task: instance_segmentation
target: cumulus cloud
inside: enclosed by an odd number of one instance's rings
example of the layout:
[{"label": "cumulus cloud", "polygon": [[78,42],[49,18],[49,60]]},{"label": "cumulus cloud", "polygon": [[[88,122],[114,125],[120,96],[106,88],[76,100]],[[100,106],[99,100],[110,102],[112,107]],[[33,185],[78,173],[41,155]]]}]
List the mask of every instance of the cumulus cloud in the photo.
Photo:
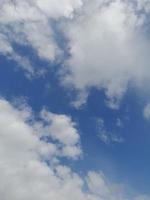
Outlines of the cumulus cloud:
[{"label": "cumulus cloud", "polygon": [[[85,0],[83,5],[79,12],[69,22],[64,24],[65,28],[64,29],[65,34],[69,41],[68,46],[70,53],[70,57],[66,63],[66,69],[68,70],[68,74],[64,79],[65,85],[70,85],[77,89],[80,93],[84,92],[88,93],[92,87],[104,90],[108,101],[105,103],[112,108],[117,108],[120,101],[131,83],[139,86],[143,83],[145,79],[149,80],[149,59],[150,41],[147,33],[146,26],[148,22],[149,10],[150,5],[149,1],[143,1],[137,0],[133,1],[113,0],[100,0],[102,1],[94,0],[95,1]],[[81,99],[79,98],[84,96],[79,94],[78,105],[85,103],[85,99]]]},{"label": "cumulus cloud", "polygon": [[[16,146],[14,143],[14,147],[16,148],[16,154],[20,154],[20,151],[18,151],[18,146],[24,148],[30,149],[31,150],[40,149],[39,147],[43,148],[41,151],[43,152],[44,148],[46,149],[52,150],[52,152],[59,156],[60,152],[62,156],[67,156],[73,158],[80,156],[81,152],[80,143],[80,137],[75,127],[75,123],[72,122],[71,118],[65,115],[59,115],[49,112],[45,110],[41,111],[42,115],[40,118],[40,121],[34,121],[31,110],[27,107],[23,107],[18,109],[18,110],[11,106],[8,102],[4,100],[0,100],[0,106],[1,110],[0,114],[1,126],[1,133],[2,141],[1,147],[8,145],[8,150],[12,146],[11,142],[16,142]],[[68,151],[68,155],[63,153],[64,149],[69,147],[72,154]],[[8,122],[11,126],[6,126]],[[53,144],[49,141],[54,140]],[[41,146],[45,143],[45,147]],[[13,155],[12,158],[16,158]],[[45,141],[45,137],[47,140]],[[48,140],[49,142],[45,142]],[[12,140],[10,139],[15,138]]]},{"label": "cumulus cloud", "polygon": [[59,115],[49,112],[45,111],[47,110],[42,110],[41,113],[41,119],[48,125],[41,126],[40,131],[44,137],[51,137],[53,140],[58,142],[60,147],[61,147],[61,151],[60,153],[65,156],[73,158],[76,158],[82,154],[82,149],[81,151],[79,140],[80,142],[80,137],[75,127],[76,127],[76,123],[72,122],[71,118],[65,115]]},{"label": "cumulus cloud", "polygon": [[[59,1],[49,0],[45,0],[41,2],[40,0],[29,0],[25,1],[13,0],[14,1],[8,0],[0,1],[0,45],[1,43],[0,52],[1,54],[11,56],[16,62],[17,60],[15,58],[16,52],[14,48],[14,44],[18,44],[24,46],[29,46],[35,50],[40,59],[44,59],[50,62],[52,62],[61,55],[61,51],[58,46],[57,42],[55,39],[55,34],[52,28],[52,21],[56,21],[61,18],[67,18],[72,17],[73,12],[76,8],[80,7],[82,3],[81,0],[65,0]],[[29,70],[25,70],[29,73],[34,70],[32,66],[28,66]]]},{"label": "cumulus cloud", "polygon": [[[72,158],[79,156],[79,151],[72,154],[74,147],[80,148],[78,145],[80,138],[74,124],[68,116],[64,115],[59,115],[43,110],[36,121],[31,108],[24,106],[15,107],[7,101],[1,98],[0,103],[0,195],[3,200],[7,200],[11,199],[18,200],[30,200],[34,199],[39,200],[47,200],[51,199],[62,200],[117,200],[128,200],[128,199],[119,185],[111,182],[106,178],[102,172],[89,171],[86,177],[83,178],[76,173],[68,166],[63,164],[61,160],[62,155]],[[64,148],[68,146],[73,150],[64,152]],[[143,200],[141,195],[138,199]]]},{"label": "cumulus cloud", "polygon": [[61,4],[59,0],[29,0],[25,1],[13,0],[2,0],[0,3],[0,53],[16,61],[28,74],[32,75],[40,74],[38,67],[34,67],[29,57],[23,57],[16,49],[16,44],[25,47],[31,47],[36,53],[40,59],[43,59],[51,63],[55,62],[63,57],[64,50],[62,48],[57,39],[58,35],[62,39],[66,38],[65,52],[67,49],[69,57],[65,62],[65,67],[60,66],[63,75],[61,79],[64,85],[75,88],[78,94],[76,99],[73,103],[74,106],[79,107],[86,102],[91,88],[95,87],[96,89],[105,91],[106,97],[106,104],[112,108],[118,108],[121,99],[131,84],[138,86],[144,85],[145,81],[149,79],[149,62],[150,40],[148,33],[148,26],[146,26],[148,22],[150,13],[150,4],[148,0],[99,0],[61,0]]},{"label": "cumulus cloud", "polygon": [[[72,152],[80,139],[78,132],[74,127],[74,125],[70,118],[64,115],[58,115],[46,112],[46,114],[52,116],[47,119],[47,125],[43,126],[44,121],[35,121],[33,116],[31,110],[26,107],[22,108],[15,108],[8,101],[0,99],[0,178],[1,182],[0,187],[0,196],[5,200],[12,198],[15,200],[20,199],[31,199],[35,198],[40,200],[53,198],[56,199],[65,199],[66,192],[70,187],[70,192],[75,187],[78,191],[78,187],[82,184],[78,176],[73,174],[70,169],[59,165],[58,157],[66,156],[72,158],[79,156],[80,152],[79,150],[74,152],[74,154],[70,154],[70,152],[63,154],[63,148],[67,148],[68,144]],[[45,136],[52,136],[58,140],[53,142],[49,140],[42,139]],[[55,174],[52,165],[57,162],[57,166],[56,168],[57,174]],[[65,173],[69,176],[63,181],[63,174],[65,177]],[[51,167],[48,166],[44,160],[48,160]],[[61,182],[66,182],[63,190]],[[56,131],[55,124],[56,124],[60,127]],[[66,129],[66,133],[64,132],[64,126]],[[53,136],[56,134],[56,137]]]},{"label": "cumulus cloud", "polygon": [[[104,89],[108,100],[107,104],[115,109],[127,88],[130,80],[138,84],[145,79],[149,79],[149,68],[148,64],[149,58],[149,39],[144,31],[144,26],[147,22],[147,16],[149,15],[150,5],[149,0],[136,0],[132,2],[127,0],[92,0],[60,0],[39,0],[0,0],[0,53],[13,59],[27,71],[30,75],[34,75],[36,71],[28,57],[23,57],[15,48],[15,44],[26,47],[29,46],[35,50],[39,58],[52,62],[56,60],[62,55],[62,51],[59,47],[53,27],[53,23],[63,19],[61,26],[64,35],[67,39],[68,50],[70,55],[69,59],[65,62],[65,72],[62,79],[64,84],[73,86],[79,93],[79,99],[73,104],[77,107],[84,103],[88,96],[90,88]],[[79,159],[83,152],[80,142],[80,136],[75,122],[72,121],[71,117],[63,114],[56,114],[44,109],[35,117],[31,110],[28,106],[18,107],[3,99],[0,99],[0,195],[3,200],[30,200],[34,199],[39,200],[107,200],[145,200],[150,198],[142,195],[135,197],[127,197],[118,184],[110,182],[102,172],[94,172],[90,170],[84,178],[72,170],[70,166],[63,164],[62,158],[72,159],[74,160]],[[118,140],[105,129],[104,122],[100,121],[101,138],[106,143]],[[144,110],[144,115],[149,119],[149,105]]]}]

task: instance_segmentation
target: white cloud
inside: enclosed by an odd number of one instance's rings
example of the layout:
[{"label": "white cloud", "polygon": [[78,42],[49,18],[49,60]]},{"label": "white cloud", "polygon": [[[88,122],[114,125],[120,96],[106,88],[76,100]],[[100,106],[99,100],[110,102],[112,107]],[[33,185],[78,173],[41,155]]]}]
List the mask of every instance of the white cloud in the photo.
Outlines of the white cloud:
[{"label": "white cloud", "polygon": [[10,57],[20,64],[29,75],[41,74],[35,66],[34,68],[28,58],[22,58],[14,47],[14,43],[25,46],[31,46],[40,58],[46,60],[51,63],[60,59],[63,55],[63,49],[60,48],[53,25],[59,24],[63,22],[59,28],[57,34],[61,37],[63,32],[68,42],[66,42],[70,57],[65,63],[65,71],[63,67],[63,84],[72,86],[78,91],[77,100],[72,103],[77,107],[86,102],[90,89],[94,87],[99,90],[104,89],[107,98],[105,103],[112,108],[117,108],[121,99],[127,90],[130,84],[134,84],[137,86],[144,85],[145,81],[149,79],[149,59],[150,43],[146,25],[150,12],[150,4],[148,0],[133,0],[135,1],[111,0],[60,0],[45,0],[42,1],[38,0],[12,0],[2,0],[0,4],[0,53]]},{"label": "white cloud", "polygon": [[108,144],[115,143],[120,143],[124,142],[124,139],[120,136],[118,136],[120,135],[113,132],[115,131],[108,131],[105,126],[104,120],[102,119],[98,119],[97,122],[98,136],[102,142],[108,145]]},{"label": "white cloud", "polygon": [[[79,136],[73,136],[78,134],[74,127],[74,125],[70,118],[64,115],[49,114],[51,117],[51,122],[54,118],[55,123],[59,126],[58,132],[62,129],[60,128],[66,126],[67,133],[61,132],[57,139],[61,138],[58,146],[57,142],[49,143],[40,140],[41,135],[36,133],[41,130],[43,135],[45,130],[40,129],[36,129],[42,125],[44,129],[43,121],[38,121],[36,122],[31,114],[31,110],[26,107],[22,108],[17,108],[13,107],[10,103],[6,101],[1,99],[0,102],[0,183],[0,196],[5,200],[12,198],[15,200],[32,199],[49,199],[53,197],[55,199],[65,199],[66,194],[62,194],[65,193],[65,187],[63,192],[62,189],[62,181],[60,177],[54,173],[52,167],[48,167],[41,159],[46,159],[50,160],[50,165],[53,165],[53,160],[59,156],[60,152],[60,148],[59,146],[61,143],[65,146],[70,145],[70,148],[75,146],[79,141]],[[73,190],[73,186],[78,187],[78,181],[80,184],[80,180],[77,176],[73,176],[71,171],[67,173],[69,177],[64,183],[66,187],[71,180],[70,191]],[[62,138],[60,134],[66,134],[65,137],[71,138],[66,143],[66,138]],[[47,134],[50,134],[50,124],[49,127]],[[71,157],[78,156],[76,155],[68,155]],[[47,124],[51,123],[47,119]],[[63,121],[59,118],[63,117]],[[61,123],[57,123],[57,121],[61,121]],[[48,112],[45,111],[47,115],[48,115]],[[69,130],[72,131],[70,134]],[[59,171],[59,167],[57,170]],[[52,124],[53,127],[53,121]]]},{"label": "white cloud", "polygon": [[89,172],[87,178],[87,182],[90,190],[98,196],[100,200],[108,200],[106,199],[115,200],[127,200],[127,197],[123,196],[123,192],[122,191],[123,189],[121,185],[113,184],[109,182],[102,172],[98,173],[94,172]]},{"label": "white cloud", "polygon": [[147,104],[144,109],[143,112],[143,114],[146,119],[150,119],[150,104]]},{"label": "white cloud", "polygon": [[72,122],[70,118],[65,115],[59,115],[48,112],[44,110],[43,110],[41,114],[42,117],[45,121],[50,122],[50,126],[48,127],[52,137],[57,140],[64,144],[69,145],[73,145],[77,143],[79,139],[79,136],[76,129],[74,128],[75,124]]},{"label": "white cloud", "polygon": [[[51,26],[51,20],[57,20],[61,18],[67,18],[72,17],[74,9],[79,8],[82,4],[81,0],[61,0],[61,4],[59,0],[46,0],[42,1],[36,0],[26,0],[28,1],[22,0],[23,1],[16,0],[12,1],[8,0],[5,0],[0,2],[0,44],[1,44],[0,53],[5,55],[8,54],[13,58],[16,53],[13,47],[14,42],[25,46],[28,45],[32,47],[38,54],[39,58],[44,59],[50,62],[52,62],[60,56],[61,56],[61,51],[58,46],[54,36],[55,34]],[[31,65],[29,70],[33,70]],[[27,72],[30,73],[30,71]]]},{"label": "white cloud", "polygon": [[[146,9],[150,5],[149,1],[134,1],[112,0],[100,0],[102,1],[94,0],[95,1],[85,0],[82,8],[70,22],[64,24],[64,31],[69,41],[68,47],[70,50],[70,57],[66,64],[66,68],[69,72],[64,79],[64,82],[68,85],[74,86],[79,92],[89,92],[93,86],[99,90],[104,89],[108,100],[107,105],[113,108],[117,108],[130,83],[140,86],[147,78],[149,81],[149,57],[148,53],[150,49],[150,42],[144,26],[148,20],[149,9]],[[140,11],[144,7],[146,10]],[[86,101],[82,99],[81,103]],[[81,102],[78,99],[77,102]]]},{"label": "white cloud", "polygon": [[61,3],[60,1],[52,0],[42,0],[44,1],[37,0],[37,4],[40,9],[49,17],[56,18],[56,19],[63,16],[69,18],[67,17],[71,17],[73,13],[74,9],[75,9],[81,6],[82,5],[82,1],[80,0],[61,0]]},{"label": "white cloud", "polygon": [[59,115],[49,112],[45,111],[47,110],[42,110],[41,114],[41,118],[45,121],[47,125],[43,127],[42,128],[44,133],[42,134],[45,136],[49,136],[55,141],[59,142],[61,145],[61,151],[62,155],[70,157],[75,158],[81,155],[82,153],[79,142],[80,141],[80,137],[75,127],[77,125],[73,122],[72,122],[71,118],[65,115]]},{"label": "white cloud", "polygon": [[[67,44],[70,57],[65,63],[65,70],[62,69],[63,73],[63,84],[72,86],[78,91],[77,100],[72,103],[77,107],[86,102],[91,88],[94,87],[99,90],[103,89],[107,97],[106,104],[112,108],[117,108],[121,99],[127,90],[130,84],[134,84],[137,86],[144,85],[145,81],[149,79],[149,60],[150,42],[146,26],[150,12],[150,4],[148,0],[133,0],[135,1],[111,0],[61,0],[61,4],[59,0],[29,0],[25,1],[13,0],[2,0],[0,4],[0,53],[6,55],[10,58],[14,59],[30,75],[41,74],[36,67],[33,67],[28,57],[24,58],[15,50],[14,43],[25,46],[31,46],[40,58],[52,62],[59,60],[63,55],[63,49],[60,48],[56,37],[56,33],[53,25],[64,23],[59,28],[57,34],[64,34],[68,42]],[[66,69],[68,73],[66,75]]]},{"label": "white cloud", "polygon": [[[59,156],[67,156],[71,158],[76,158],[82,153],[79,145],[80,137],[77,131],[74,126],[76,126],[69,117],[65,115],[59,115],[51,113],[47,111],[43,111],[45,116],[45,117],[40,120],[35,122],[30,110],[26,107],[20,108],[18,110],[10,105],[6,100],[0,100],[0,116],[1,138],[1,152],[4,153],[5,146],[7,146],[7,152],[11,156],[6,156],[5,160],[6,159],[16,159],[17,162],[22,160],[20,156],[24,156],[22,152],[30,154],[30,151],[35,153],[35,151],[40,151],[44,157],[44,151],[47,156],[53,154]],[[49,136],[49,139],[54,139],[54,143],[48,143],[45,141],[39,138]],[[62,154],[63,149],[67,148],[69,147],[72,154],[68,152],[68,154]],[[18,148],[22,148],[20,152]],[[48,115],[50,117],[45,119]],[[14,152],[15,156],[12,155]],[[46,125],[43,124],[46,123]],[[26,155],[24,157],[28,156]]]},{"label": "white cloud", "polygon": [[[35,120],[31,109],[26,106],[13,107],[8,101],[1,99],[0,102],[0,195],[3,200],[30,200],[34,199],[39,200],[47,200],[51,199],[60,200],[122,200],[128,200],[119,185],[110,182],[103,174],[90,171],[86,178],[82,178],[69,167],[62,164],[60,157],[65,155],[60,154],[60,148],[57,141],[53,142],[52,141],[40,140],[41,136],[49,136],[57,140],[64,145],[76,146],[79,141],[79,137],[74,125],[75,125],[68,116],[49,113],[48,111],[42,111],[42,119],[35,122]],[[50,161],[48,166],[44,161],[45,159]],[[69,156],[74,158],[74,155]]]},{"label": "white cloud", "polygon": [[12,48],[7,40],[8,39],[4,36],[6,35],[0,34],[0,53],[3,53],[4,55],[7,54],[11,54],[13,50],[12,49]]}]

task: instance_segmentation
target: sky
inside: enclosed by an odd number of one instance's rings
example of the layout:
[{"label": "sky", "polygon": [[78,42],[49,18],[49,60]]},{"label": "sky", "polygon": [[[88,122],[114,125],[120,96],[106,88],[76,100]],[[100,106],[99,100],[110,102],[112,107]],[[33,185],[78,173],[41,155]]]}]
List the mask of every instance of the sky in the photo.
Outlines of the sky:
[{"label": "sky", "polygon": [[150,29],[150,0],[144,0],[20,0],[0,0],[0,195],[3,200],[48,200],[52,199],[59,200],[150,200],[150,194],[150,96],[150,69],[149,65],[150,39],[149,33]]}]

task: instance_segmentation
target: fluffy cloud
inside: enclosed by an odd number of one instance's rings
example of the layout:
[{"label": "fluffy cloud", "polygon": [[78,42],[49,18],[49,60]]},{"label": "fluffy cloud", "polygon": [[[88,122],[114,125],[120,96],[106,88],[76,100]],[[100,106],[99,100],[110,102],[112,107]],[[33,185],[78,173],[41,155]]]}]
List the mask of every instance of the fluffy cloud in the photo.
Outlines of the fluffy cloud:
[{"label": "fluffy cloud", "polygon": [[[39,58],[44,59],[50,62],[52,62],[61,55],[61,51],[58,46],[54,35],[55,35],[54,31],[51,26],[51,22],[55,20],[56,22],[60,18],[68,18],[72,16],[74,9],[78,8],[82,4],[80,0],[62,0],[61,5],[59,1],[49,0],[45,0],[41,2],[40,0],[29,0],[25,1],[25,0],[21,1],[17,0],[4,0],[0,2],[0,45],[1,43],[0,52],[2,54],[7,55],[13,59],[18,62],[15,58],[16,58],[16,51],[14,48],[14,44],[18,44],[24,46],[29,46],[33,48],[38,54]],[[32,65],[25,68],[26,71],[31,74],[31,75],[35,73],[36,69],[33,69]],[[22,64],[19,62],[20,66]]]},{"label": "fluffy cloud", "polygon": [[[0,115],[1,137],[1,152],[4,153],[3,150],[7,146],[8,153],[10,154],[10,157],[6,155],[5,159],[16,159],[22,161],[21,157],[17,157],[21,154],[22,156],[24,151],[25,155],[29,149],[32,152],[38,151],[44,153],[44,150],[47,155],[67,156],[71,158],[75,158],[79,156],[82,152],[80,146],[80,137],[76,129],[75,130],[75,125],[68,116],[64,115],[60,115],[54,114],[45,110],[43,110],[39,121],[34,121],[34,117],[33,117],[29,108],[28,107],[20,108],[18,110],[11,106],[8,102],[4,100],[0,100],[0,111],[1,109]],[[69,152],[64,153],[66,148],[71,149],[67,151]],[[11,151],[13,146],[15,152]],[[11,155],[13,152],[16,156]],[[53,143],[49,142],[53,139]],[[22,151],[18,151],[20,147]],[[44,154],[41,156],[45,156]],[[23,156],[26,157],[28,156]]]},{"label": "fluffy cloud", "polygon": [[146,80],[149,80],[149,58],[150,44],[149,37],[147,33],[149,31],[147,26],[150,10],[150,4],[148,0],[135,0],[131,1],[115,0],[92,0],[61,0],[61,4],[59,0],[29,0],[25,1],[13,0],[4,0],[0,2],[0,53],[16,61],[29,75],[34,75],[44,73],[37,67],[33,67],[29,57],[23,57],[16,48],[16,44],[25,47],[31,47],[37,54],[39,59],[43,59],[51,63],[62,58],[64,53],[57,39],[59,34],[60,39],[66,38],[66,46],[69,48],[65,48],[70,56],[65,63],[65,67],[61,68],[63,74],[61,78],[62,82],[67,86],[73,87],[78,91],[77,100],[73,103],[77,108],[84,103],[88,97],[90,89],[94,87],[100,90],[104,90],[107,98],[106,104],[112,108],[117,108],[121,99],[131,84],[138,86],[144,85]]},{"label": "fluffy cloud", "polygon": [[[72,173],[69,168],[59,165],[58,157],[65,156],[73,158],[79,155],[79,150],[77,153],[64,155],[61,151],[69,145],[69,147],[74,149],[80,139],[78,134],[74,127],[74,124],[69,117],[62,115],[57,115],[44,111],[44,115],[49,115],[49,118],[44,128],[43,121],[35,121],[30,110],[26,107],[22,108],[15,108],[8,102],[4,100],[0,100],[0,178],[1,182],[0,187],[0,196],[5,200],[12,198],[15,200],[23,199],[27,199],[29,200],[35,198],[40,200],[53,198],[56,199],[66,199],[68,192],[73,192],[73,189],[77,190],[79,196],[80,185],[82,185],[82,182],[78,176]],[[46,135],[44,134],[47,129],[46,136],[47,136],[52,134],[54,139],[59,140],[54,142],[46,141],[41,137]],[[56,160],[57,158],[56,175],[52,166],[53,166]],[[43,160],[49,160],[50,168]],[[64,180],[64,175],[67,175],[66,180]],[[55,127],[56,123],[59,127],[58,129]],[[66,133],[64,132],[64,126],[66,129]],[[71,198],[75,200],[75,197]]]},{"label": "fluffy cloud", "polygon": [[53,141],[59,143],[59,147],[61,156],[65,156],[70,158],[70,157],[75,159],[76,158],[82,154],[82,151],[80,147],[80,137],[75,127],[77,125],[73,122],[72,122],[71,118],[65,115],[59,115],[49,112],[45,111],[47,110],[42,110],[40,115],[42,120],[44,120],[44,123],[47,125],[39,124],[40,123],[35,124],[35,127],[39,133],[40,134],[42,134],[41,137],[45,137],[46,138],[50,137]]},{"label": "fluffy cloud", "polygon": [[[74,124],[68,116],[54,114],[44,110],[41,113],[40,120],[36,121],[32,113],[32,110],[26,106],[15,107],[5,100],[1,98],[0,103],[0,195],[3,200],[7,200],[11,199],[18,200],[30,200],[34,199],[41,200],[47,200],[51,199],[62,200],[117,200],[128,200],[126,196],[119,185],[112,183],[100,172],[89,171],[85,179],[81,177],[68,166],[64,166],[61,161],[61,156],[65,156],[73,158],[78,155],[70,154],[64,154],[61,145],[65,146],[69,145],[71,147],[78,146],[79,139],[80,139]],[[143,196],[137,198],[141,200],[148,198]],[[47,138],[50,136],[51,140]]]},{"label": "fluffy cloud", "polygon": [[116,184],[111,184],[104,175],[103,173],[89,172],[87,178],[87,183],[90,190],[98,196],[100,200],[108,200],[106,199],[115,200],[115,199],[122,200],[127,200],[123,195],[122,191],[122,187]]},{"label": "fluffy cloud", "polygon": [[[147,31],[146,24],[148,22],[149,10],[150,5],[149,1],[143,1],[137,0],[133,1],[113,0],[100,0],[102,1],[94,0],[95,1],[85,0],[82,8],[71,21],[66,24],[66,22],[64,31],[69,41],[68,46],[71,55],[69,59],[66,63],[66,68],[68,71],[68,75],[63,79],[66,85],[70,84],[76,88],[79,92],[78,106],[86,101],[85,100],[81,92],[89,93],[90,88],[94,87],[99,90],[102,89],[104,90],[108,100],[107,104],[113,108],[117,108],[120,100],[121,100],[130,83],[140,86],[138,85],[144,84],[144,80],[149,80],[149,59],[150,43],[149,38],[146,32]],[[84,95],[85,99],[88,95]]]}]

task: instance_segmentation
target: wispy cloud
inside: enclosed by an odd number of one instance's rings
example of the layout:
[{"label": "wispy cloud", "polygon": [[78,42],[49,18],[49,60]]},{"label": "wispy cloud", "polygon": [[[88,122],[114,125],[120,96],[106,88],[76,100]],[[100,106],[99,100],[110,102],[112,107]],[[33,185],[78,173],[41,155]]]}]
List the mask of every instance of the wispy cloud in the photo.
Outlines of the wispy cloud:
[{"label": "wispy cloud", "polygon": [[121,135],[119,135],[112,130],[113,131],[108,131],[105,126],[104,120],[102,119],[98,119],[97,122],[98,136],[102,142],[103,142],[108,145],[108,144],[115,143],[120,143],[124,142],[124,140]]}]

